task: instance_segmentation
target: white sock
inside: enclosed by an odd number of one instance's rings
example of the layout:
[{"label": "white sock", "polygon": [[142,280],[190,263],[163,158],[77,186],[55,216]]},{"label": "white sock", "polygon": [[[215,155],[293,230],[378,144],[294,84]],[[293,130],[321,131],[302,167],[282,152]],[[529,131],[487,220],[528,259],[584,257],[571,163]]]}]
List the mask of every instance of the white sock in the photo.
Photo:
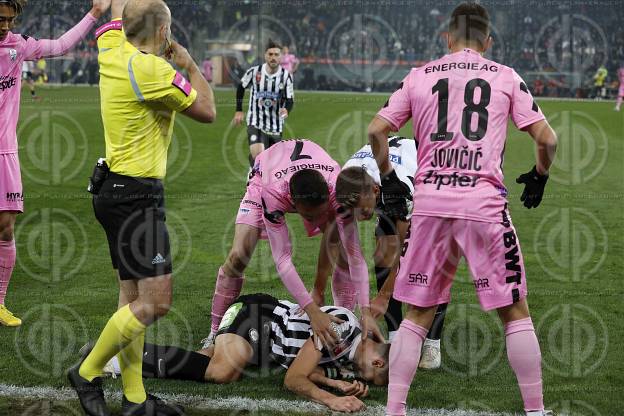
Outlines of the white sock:
[{"label": "white sock", "polygon": [[440,339],[436,340],[428,339],[429,338],[425,339],[423,346],[429,346],[437,348],[435,349],[440,349]]}]

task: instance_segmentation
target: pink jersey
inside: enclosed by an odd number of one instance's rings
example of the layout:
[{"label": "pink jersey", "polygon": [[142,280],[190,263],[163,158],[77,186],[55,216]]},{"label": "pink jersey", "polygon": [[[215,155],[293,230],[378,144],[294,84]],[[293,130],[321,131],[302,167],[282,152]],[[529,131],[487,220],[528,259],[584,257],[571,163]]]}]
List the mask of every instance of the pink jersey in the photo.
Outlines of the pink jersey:
[{"label": "pink jersey", "polygon": [[624,84],[624,67],[618,69],[618,76],[620,84]]},{"label": "pink jersey", "polygon": [[316,143],[306,140],[287,140],[274,145],[257,157],[253,172],[252,185],[261,185],[261,200],[264,213],[264,223],[278,273],[287,288],[302,308],[313,302],[292,262],[292,249],[284,214],[296,212],[294,204],[290,195],[289,182],[294,173],[304,169],[312,169],[321,173],[328,185],[330,196],[330,208],[325,218],[315,225],[322,229],[335,218],[343,247],[347,254],[351,279],[355,282],[358,288],[358,302],[361,307],[369,307],[369,283],[367,266],[361,251],[357,224],[351,217],[345,218],[339,214],[339,207],[335,198],[335,184],[340,171],[340,165],[335,161]]},{"label": "pink jersey", "polygon": [[96,22],[95,17],[88,13],[81,22],[57,40],[39,40],[26,36],[9,32],[7,36],[0,44],[0,109],[0,154],[16,153],[18,149],[16,131],[19,114],[21,90],[22,68],[23,62],[37,60],[43,57],[59,56],[65,54],[72,48],[89,32]]},{"label": "pink jersey", "polygon": [[413,118],[414,136],[418,142],[418,168],[415,180],[414,215],[420,215],[464,219],[489,222],[498,222],[507,201],[502,170],[508,122],[510,116],[516,127],[522,129],[545,118],[523,80],[513,69],[489,60],[470,49],[464,49],[412,70],[378,115],[389,122],[394,131],[398,131],[409,119]]},{"label": "pink jersey", "polygon": [[282,56],[281,62],[281,66],[285,69],[291,74],[295,73],[294,72],[295,65],[299,62],[299,59],[293,54],[286,54]]}]

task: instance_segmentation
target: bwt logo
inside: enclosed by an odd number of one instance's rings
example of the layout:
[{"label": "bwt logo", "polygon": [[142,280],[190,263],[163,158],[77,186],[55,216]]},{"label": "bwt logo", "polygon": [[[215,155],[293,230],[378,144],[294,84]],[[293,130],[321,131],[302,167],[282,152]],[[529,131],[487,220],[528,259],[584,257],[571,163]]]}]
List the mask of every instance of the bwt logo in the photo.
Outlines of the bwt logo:
[{"label": "bwt logo", "polygon": [[480,278],[474,281],[473,282],[474,286],[477,291],[488,290],[490,290],[489,281],[487,278]]},{"label": "bwt logo", "polygon": [[23,194],[21,193],[13,193],[7,192],[6,196],[6,200],[9,201],[23,201]]},{"label": "bwt logo", "polygon": [[428,282],[429,276],[425,274],[419,273],[413,274],[413,273],[409,275],[409,284],[420,286],[428,286]]}]

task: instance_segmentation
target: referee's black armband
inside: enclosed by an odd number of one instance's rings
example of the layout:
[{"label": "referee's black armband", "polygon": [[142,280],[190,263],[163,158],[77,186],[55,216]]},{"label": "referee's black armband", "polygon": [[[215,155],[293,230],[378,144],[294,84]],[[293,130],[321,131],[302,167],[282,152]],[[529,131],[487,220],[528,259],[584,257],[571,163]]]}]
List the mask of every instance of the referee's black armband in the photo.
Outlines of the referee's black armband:
[{"label": "referee's black armband", "polygon": [[287,98],[285,102],[285,106],[284,106],[288,112],[288,113],[292,113],[291,112],[294,106],[294,100],[291,98]]},{"label": "referee's black armband", "polygon": [[236,111],[239,112],[243,111],[243,101],[245,93],[245,88],[241,85],[243,84],[239,84],[237,88],[236,97]]}]

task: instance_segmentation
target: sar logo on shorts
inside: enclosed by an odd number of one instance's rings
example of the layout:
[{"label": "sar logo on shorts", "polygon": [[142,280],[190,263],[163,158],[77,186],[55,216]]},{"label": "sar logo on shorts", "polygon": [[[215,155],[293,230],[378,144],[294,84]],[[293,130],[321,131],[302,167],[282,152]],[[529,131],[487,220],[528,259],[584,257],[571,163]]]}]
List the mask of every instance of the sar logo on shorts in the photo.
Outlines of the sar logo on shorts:
[{"label": "sar logo on shorts", "polygon": [[253,328],[249,330],[249,338],[252,343],[257,343],[259,339],[259,335],[258,331],[254,328]]},{"label": "sar logo on shorts", "polygon": [[427,274],[419,273],[410,273],[408,277],[408,282],[410,285],[423,286],[428,286],[429,284],[428,279],[429,281],[429,277]]}]

